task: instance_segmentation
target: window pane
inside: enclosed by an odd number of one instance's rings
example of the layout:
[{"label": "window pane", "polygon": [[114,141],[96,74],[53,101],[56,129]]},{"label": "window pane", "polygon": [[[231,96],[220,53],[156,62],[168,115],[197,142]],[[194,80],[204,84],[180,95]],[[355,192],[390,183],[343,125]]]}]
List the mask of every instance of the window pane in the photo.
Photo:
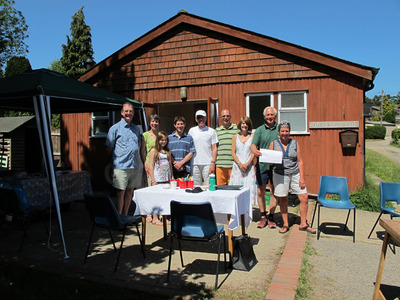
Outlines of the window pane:
[{"label": "window pane", "polygon": [[303,108],[304,106],[304,93],[291,93],[289,94],[281,94],[281,108],[301,107]]},{"label": "window pane", "polygon": [[93,120],[93,135],[107,135],[108,130],[109,128],[108,123],[108,119],[104,119],[100,120]]},{"label": "window pane", "polygon": [[301,110],[303,111],[281,111],[280,113],[280,117],[279,121],[281,121],[286,120],[290,122],[291,128],[291,132],[295,131],[299,131],[303,132],[307,131],[306,120],[306,111]]},{"label": "window pane", "polygon": [[266,107],[271,106],[271,95],[249,95],[249,103],[250,113],[249,117],[251,118],[253,125],[254,129],[264,124],[264,119],[263,112],[265,108]]}]

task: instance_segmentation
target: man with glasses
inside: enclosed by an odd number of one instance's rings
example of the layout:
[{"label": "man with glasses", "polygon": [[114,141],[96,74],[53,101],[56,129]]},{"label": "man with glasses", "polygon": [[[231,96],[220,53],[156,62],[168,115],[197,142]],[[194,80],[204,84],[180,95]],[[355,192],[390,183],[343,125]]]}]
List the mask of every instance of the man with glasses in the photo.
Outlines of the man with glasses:
[{"label": "man with glasses", "polygon": [[[276,228],[276,225],[274,221],[273,214],[275,211],[277,203],[274,193],[274,188],[272,180],[272,171],[268,163],[263,163],[259,162],[259,158],[261,155],[260,149],[269,149],[270,143],[278,138],[278,127],[276,123],[276,118],[277,112],[275,108],[271,107],[266,107],[263,112],[265,123],[256,129],[251,146],[251,150],[257,158],[256,170],[257,190],[257,199],[261,215],[261,219],[257,225],[259,229],[268,226],[270,228]],[[266,204],[265,199],[266,187],[269,182],[270,192],[271,190],[270,207],[270,213],[267,220]]]}]

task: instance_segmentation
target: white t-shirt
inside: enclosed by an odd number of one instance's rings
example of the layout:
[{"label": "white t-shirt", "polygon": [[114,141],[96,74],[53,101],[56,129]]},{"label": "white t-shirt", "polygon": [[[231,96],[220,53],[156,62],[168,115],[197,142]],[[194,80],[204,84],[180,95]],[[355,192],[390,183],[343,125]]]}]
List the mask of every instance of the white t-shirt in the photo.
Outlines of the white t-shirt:
[{"label": "white t-shirt", "polygon": [[218,143],[218,139],[215,130],[207,126],[201,129],[197,126],[190,128],[189,133],[193,138],[196,150],[193,160],[193,165],[210,165],[212,160],[212,145]]}]

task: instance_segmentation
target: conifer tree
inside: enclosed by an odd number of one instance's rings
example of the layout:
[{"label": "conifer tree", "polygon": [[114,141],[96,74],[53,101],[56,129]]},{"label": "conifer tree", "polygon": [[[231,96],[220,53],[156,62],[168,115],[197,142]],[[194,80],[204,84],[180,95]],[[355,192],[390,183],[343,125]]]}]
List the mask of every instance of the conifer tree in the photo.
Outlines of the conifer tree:
[{"label": "conifer tree", "polygon": [[91,36],[91,28],[85,22],[83,7],[77,11],[72,18],[71,27],[70,26],[71,34],[71,38],[67,35],[67,45],[62,44],[62,53],[61,62],[62,66],[65,71],[65,75],[69,77],[75,78],[86,72],[85,63],[88,57],[93,58],[93,50]]}]

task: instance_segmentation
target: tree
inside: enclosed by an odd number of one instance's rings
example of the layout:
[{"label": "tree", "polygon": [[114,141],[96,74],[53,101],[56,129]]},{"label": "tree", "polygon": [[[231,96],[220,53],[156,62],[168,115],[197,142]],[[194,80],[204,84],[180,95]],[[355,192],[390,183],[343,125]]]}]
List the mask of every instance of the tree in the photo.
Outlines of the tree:
[{"label": "tree", "polygon": [[62,74],[65,74],[65,71],[61,62],[59,59],[55,58],[50,64],[50,65],[49,69],[53,71],[55,71]]},{"label": "tree", "polygon": [[24,55],[28,52],[28,48],[24,41],[28,36],[27,29],[28,31],[28,26],[25,21],[25,19],[21,12],[15,9],[13,6],[16,2],[13,0],[0,0],[0,69],[3,69],[4,65],[12,56],[17,55]]},{"label": "tree", "polygon": [[65,75],[69,77],[75,78],[82,74],[86,72],[85,63],[86,60],[93,57],[93,51],[91,37],[91,30],[90,26],[86,25],[83,12],[83,7],[76,12],[72,18],[70,30],[71,30],[71,38],[67,35],[67,45],[62,44],[62,51],[63,55],[61,59],[61,63],[65,71]]},{"label": "tree", "polygon": [[8,77],[22,73],[22,72],[31,71],[32,69],[31,65],[29,61],[26,57],[18,56],[13,56],[7,63],[5,70],[4,77]]}]

